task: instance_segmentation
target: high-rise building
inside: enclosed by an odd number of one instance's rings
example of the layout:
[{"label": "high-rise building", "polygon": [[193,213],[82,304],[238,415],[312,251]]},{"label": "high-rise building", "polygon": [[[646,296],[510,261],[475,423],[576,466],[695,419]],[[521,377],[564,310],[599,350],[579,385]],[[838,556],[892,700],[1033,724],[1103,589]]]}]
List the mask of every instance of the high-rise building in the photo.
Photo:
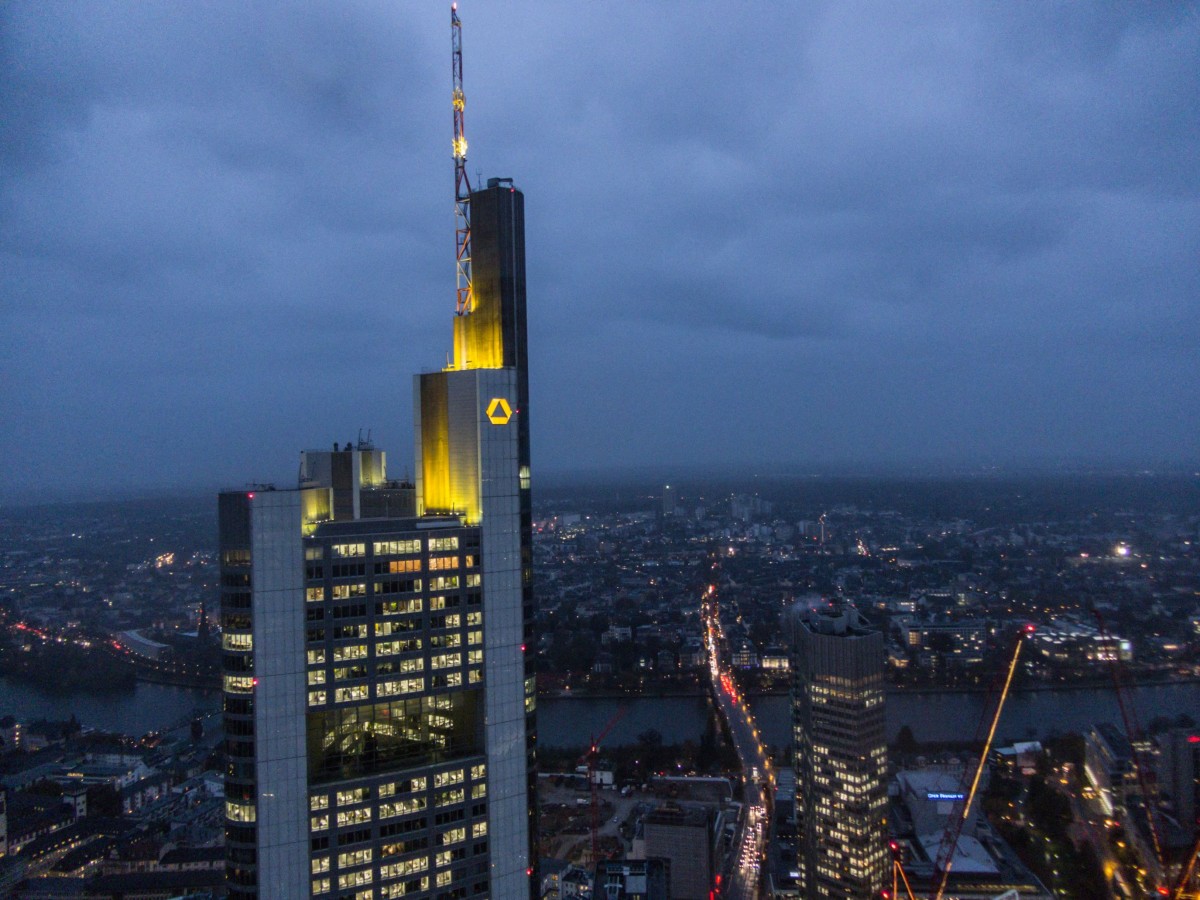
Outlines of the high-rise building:
[{"label": "high-rise building", "polygon": [[467,349],[452,368],[415,377],[416,486],[387,481],[384,453],[364,444],[303,453],[299,488],[231,491],[219,501],[225,714],[229,766],[226,782],[228,884],[230,898],[325,896],[370,900],[406,896],[528,898],[535,880],[535,722],[532,563],[522,194],[507,180],[494,179],[472,195],[474,308],[455,320],[456,345]]},{"label": "high-rise building", "polygon": [[792,638],[792,697],[796,766],[797,858],[801,896],[809,898],[864,898],[873,896],[883,886],[887,855],[885,827],[887,797],[883,667],[885,658],[883,635],[860,618],[856,610],[849,608],[795,614],[790,620]]},{"label": "high-rise building", "polygon": [[669,485],[664,485],[662,496],[662,503],[661,514],[665,517],[671,517],[675,515],[677,504],[678,506],[678,489]]}]

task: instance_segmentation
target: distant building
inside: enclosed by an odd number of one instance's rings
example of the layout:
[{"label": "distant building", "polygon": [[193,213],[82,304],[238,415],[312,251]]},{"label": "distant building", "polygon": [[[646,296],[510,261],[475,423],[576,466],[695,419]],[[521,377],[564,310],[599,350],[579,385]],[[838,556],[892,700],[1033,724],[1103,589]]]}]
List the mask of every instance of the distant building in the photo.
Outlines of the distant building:
[{"label": "distant building", "polygon": [[984,620],[966,620],[962,621],[909,621],[900,626],[904,644],[911,650],[930,650],[937,651],[966,663],[978,662],[982,660],[986,642],[987,629]]},{"label": "distant building", "polygon": [[668,484],[663,487],[661,512],[663,516],[668,517],[674,516],[679,502],[678,489]]},{"label": "distant building", "polygon": [[603,900],[672,900],[679,895],[673,894],[670,888],[667,863],[660,859],[645,859],[641,860],[608,860],[599,862],[596,868],[594,896]]},{"label": "distant building", "polygon": [[706,900],[714,888],[717,862],[716,845],[717,836],[715,813],[701,808],[684,808],[673,805],[663,805],[647,814],[642,821],[641,842],[635,842],[634,856],[643,860],[660,859],[665,861],[669,878],[670,895],[673,900]]},{"label": "distant building", "polygon": [[872,896],[883,887],[887,858],[885,823],[887,800],[883,665],[885,656],[883,634],[861,619],[852,607],[838,611],[800,612],[791,620],[793,663],[792,693],[797,785],[797,864],[801,897],[853,899]]},{"label": "distant building", "polygon": [[1132,749],[1126,736],[1110,722],[1096,723],[1085,736],[1085,771],[1088,781],[1096,791],[1107,814],[1111,816],[1118,810],[1124,807],[1127,792],[1136,780],[1133,764]]},{"label": "distant building", "polygon": [[[966,773],[976,764],[969,759],[964,767],[962,763],[900,771],[895,779],[889,823],[903,859],[905,871],[915,895],[924,897],[933,893],[942,875],[936,865],[950,817],[961,815],[961,804],[964,800]],[[970,811],[956,843],[946,896],[966,900],[993,900],[1002,896],[1026,900],[1053,900],[1053,896],[991,827],[975,805]]]},{"label": "distant building", "polygon": [[790,670],[790,658],[786,649],[778,646],[773,646],[765,649],[760,656],[760,665],[765,670],[775,672],[786,672]]},{"label": "distant building", "polygon": [[1185,729],[1175,728],[1155,737],[1158,753],[1158,782],[1162,792],[1174,807],[1177,820],[1186,828],[1200,828],[1200,732],[1196,729]]},{"label": "distant building", "polygon": [[731,662],[735,667],[744,669],[755,668],[759,667],[759,657],[757,649],[751,641],[747,638],[742,638],[732,652],[731,657]]},{"label": "distant building", "polygon": [[1115,635],[1101,634],[1096,627],[1066,619],[1055,619],[1047,626],[1040,627],[1034,635],[1033,646],[1047,661],[1062,665],[1080,665],[1100,662],[1131,661],[1133,657],[1133,648],[1130,640]]}]

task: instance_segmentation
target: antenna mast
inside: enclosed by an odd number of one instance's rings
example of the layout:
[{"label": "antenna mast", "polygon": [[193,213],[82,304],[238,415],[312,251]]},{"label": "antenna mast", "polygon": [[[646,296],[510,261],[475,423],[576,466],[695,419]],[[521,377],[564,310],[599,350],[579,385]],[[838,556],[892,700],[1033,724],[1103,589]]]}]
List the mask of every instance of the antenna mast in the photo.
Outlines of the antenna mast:
[{"label": "antenna mast", "polygon": [[[451,14],[454,141],[456,233],[456,316],[470,315],[474,308],[471,268],[470,184],[466,167],[467,145],[464,129],[465,96],[463,92],[461,23],[457,15],[457,3],[452,3]],[[467,362],[463,328],[456,328],[454,368],[464,368]]]}]

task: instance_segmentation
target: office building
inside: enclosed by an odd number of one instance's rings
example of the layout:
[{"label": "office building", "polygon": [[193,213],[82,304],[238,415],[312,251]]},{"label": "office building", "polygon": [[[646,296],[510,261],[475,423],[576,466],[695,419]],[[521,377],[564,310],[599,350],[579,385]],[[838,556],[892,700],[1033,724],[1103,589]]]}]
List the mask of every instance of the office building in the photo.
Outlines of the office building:
[{"label": "office building", "polygon": [[1200,831],[1200,736],[1195,729],[1172,728],[1156,737],[1158,764],[1158,782],[1162,797],[1169,801],[1175,813],[1175,817],[1184,829]]},{"label": "office building", "polygon": [[522,194],[507,180],[494,179],[472,194],[475,304],[471,314],[455,317],[456,346],[466,349],[447,370],[415,377],[416,485],[387,480],[384,452],[364,442],[303,453],[297,489],[265,488],[222,493],[219,500],[226,735],[230,761],[226,781],[227,877],[230,897],[353,897],[360,900],[406,896],[528,898],[535,883],[535,708],[532,645],[533,600]]},{"label": "office building", "polygon": [[670,888],[667,865],[662,859],[644,859],[640,860],[604,860],[599,862],[596,867],[594,896],[599,900],[675,900],[678,896]]},{"label": "office building", "polygon": [[882,887],[887,863],[885,824],[887,800],[883,665],[885,657],[883,635],[864,621],[853,608],[796,613],[789,618],[793,656],[792,700],[796,763],[797,859],[801,897],[815,898],[859,898],[871,896]]},{"label": "office building", "polygon": [[[670,803],[648,813],[642,820],[640,840],[635,839],[633,857],[647,860],[659,859],[665,862],[670,885],[670,896],[676,900],[706,900],[717,887],[715,879],[719,857],[717,842],[721,829],[719,816],[711,810],[700,808],[683,808]],[[597,881],[597,892],[602,887]]]}]

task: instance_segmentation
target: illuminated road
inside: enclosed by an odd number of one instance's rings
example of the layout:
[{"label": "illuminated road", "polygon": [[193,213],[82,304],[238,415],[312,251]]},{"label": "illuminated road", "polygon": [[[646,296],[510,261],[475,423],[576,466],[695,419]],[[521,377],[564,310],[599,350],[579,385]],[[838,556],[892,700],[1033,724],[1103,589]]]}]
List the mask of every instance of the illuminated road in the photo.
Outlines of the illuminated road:
[{"label": "illuminated road", "polygon": [[756,900],[760,893],[760,867],[765,855],[769,818],[769,802],[774,785],[774,774],[756,726],[744,699],[740,694],[721,652],[724,641],[717,609],[715,585],[709,585],[702,604],[706,649],[715,697],[729,726],[731,738],[743,768],[745,811],[738,833],[738,845],[726,895],[739,900]]}]

